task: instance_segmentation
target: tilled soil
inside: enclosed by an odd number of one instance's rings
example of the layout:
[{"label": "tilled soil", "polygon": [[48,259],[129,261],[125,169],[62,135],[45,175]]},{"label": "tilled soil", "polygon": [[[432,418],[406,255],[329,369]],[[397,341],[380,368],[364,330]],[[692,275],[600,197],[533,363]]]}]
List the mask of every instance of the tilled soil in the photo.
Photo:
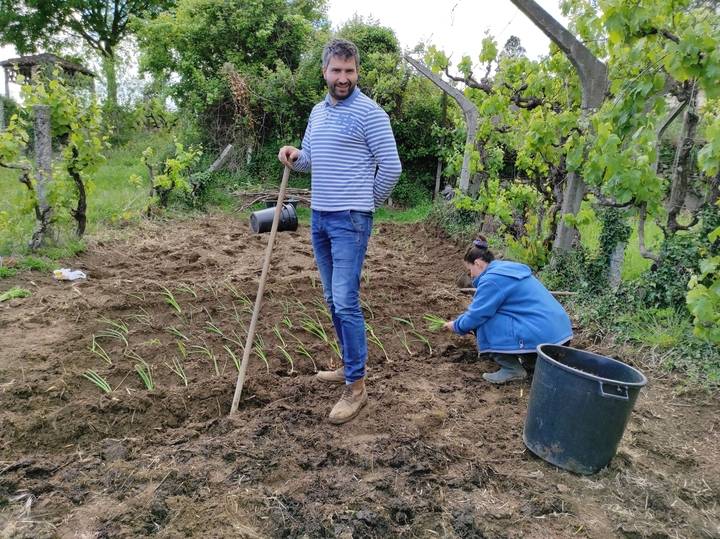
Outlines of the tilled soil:
[{"label": "tilled soil", "polygon": [[[371,240],[362,286],[363,308],[377,341],[371,342],[368,369],[369,404],[355,421],[339,427],[328,424],[327,415],[342,389],[315,381],[314,371],[338,364],[333,348],[308,330],[319,325],[332,337],[306,227],[279,235],[258,331],[267,362],[253,354],[238,414],[228,417],[237,375],[232,355],[241,358],[268,235],[252,236],[245,221],[218,214],[192,220],[147,223],[111,241],[98,241],[67,265],[88,272],[85,283],[55,282],[49,274],[28,273],[0,282],[0,292],[16,284],[32,290],[32,297],[0,303],[0,527],[3,537],[357,537],[720,537],[720,405],[714,395],[673,391],[670,381],[629,352],[619,358],[642,368],[651,382],[641,393],[616,456],[607,468],[590,477],[559,470],[532,455],[521,442],[531,380],[494,388],[480,377],[494,365],[476,356],[473,339],[429,332],[422,316],[428,312],[449,318],[459,313],[469,301],[455,286],[463,250],[418,225],[377,225]],[[113,393],[105,394],[82,374],[92,369],[109,382]],[[135,367],[150,368],[156,389],[146,390]],[[579,339],[573,345],[613,354]]]}]

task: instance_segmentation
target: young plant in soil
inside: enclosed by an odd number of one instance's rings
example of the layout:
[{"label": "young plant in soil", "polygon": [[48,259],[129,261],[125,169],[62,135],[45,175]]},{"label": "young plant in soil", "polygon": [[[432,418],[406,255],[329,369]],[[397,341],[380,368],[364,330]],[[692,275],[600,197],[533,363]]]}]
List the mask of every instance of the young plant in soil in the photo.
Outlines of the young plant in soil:
[{"label": "young plant in soil", "polygon": [[85,378],[91,381],[97,387],[102,391],[107,394],[112,393],[112,388],[107,380],[95,371],[93,370],[87,370],[81,375]]},{"label": "young plant in soil", "polygon": [[401,343],[406,350],[410,356],[414,356],[414,354],[410,348],[408,338],[406,332],[401,330],[401,331],[397,334],[401,342]]},{"label": "young plant in soil", "polygon": [[152,317],[143,307],[139,307],[142,313],[138,313],[132,314],[127,316],[128,319],[133,320],[137,322],[142,325],[152,326]]},{"label": "young plant in soil", "polygon": [[[409,341],[405,330],[401,329],[400,333],[397,333],[399,337],[401,342],[406,350],[410,356],[414,355],[409,345]],[[410,319],[406,319],[399,317],[392,317],[392,319],[403,324],[408,326],[414,330],[414,323]]]},{"label": "young plant in soil", "polygon": [[209,320],[214,324],[214,320],[210,312],[205,305],[204,307],[203,305],[202,309],[206,314]]},{"label": "young plant in soil", "polygon": [[128,325],[121,321],[116,321],[105,318],[101,318],[100,321],[109,326],[93,337],[102,338],[109,338],[119,340],[124,343],[126,350],[129,345],[127,338],[129,331]]},{"label": "young plant in soil", "polygon": [[368,302],[362,299],[360,300],[361,306],[361,307],[367,311],[371,319],[375,319],[374,312]]},{"label": "young plant in soil", "polygon": [[190,353],[198,353],[206,356],[212,361],[216,375],[216,376],[220,377],[220,372],[216,357],[210,348],[204,343],[201,345],[192,345],[189,347],[195,351]]},{"label": "young plant in soil", "polygon": [[264,340],[260,334],[256,334],[255,339],[255,344],[253,350],[256,354],[265,364],[267,373],[269,374],[269,364],[265,346]]},{"label": "young plant in soil", "polygon": [[124,294],[131,298],[133,298],[143,303],[147,302],[146,301],[146,298],[144,293],[142,294],[136,293],[124,292]]},{"label": "young plant in soil", "polygon": [[152,375],[152,367],[148,363],[141,359],[140,358],[140,363],[135,364],[134,368],[143,383],[145,387],[148,391],[152,391],[156,388]]},{"label": "young plant in soil", "polygon": [[366,322],[365,326],[368,333],[368,340],[380,348],[384,355],[387,362],[391,362],[390,361],[383,343],[376,335],[374,329],[371,325]]},{"label": "young plant in soil", "polygon": [[281,343],[282,347],[287,347],[286,342],[282,335],[281,331],[277,324],[276,323],[273,327],[273,332]]},{"label": "young plant in soil", "polygon": [[225,336],[221,329],[211,322],[206,322],[206,329],[211,333],[213,333],[223,338],[225,338]]},{"label": "young plant in soil", "polygon": [[238,372],[240,372],[241,366],[241,362],[239,358],[236,355],[227,345],[223,345],[223,347],[227,352],[233,361],[235,365]]},{"label": "young plant in soil", "polygon": [[97,341],[94,335],[92,339],[92,344],[90,348],[90,351],[95,354],[99,357],[106,363],[112,367],[113,363],[108,353],[104,349]]},{"label": "young plant in soil", "polygon": [[297,312],[306,312],[306,307],[304,303],[298,298],[295,298],[292,303],[297,306],[296,311]]},{"label": "young plant in soil", "polygon": [[182,309],[180,305],[171,291],[167,287],[160,285],[163,290],[162,294],[164,298],[166,303],[175,311],[177,315],[182,316]]},{"label": "young plant in soil", "polygon": [[292,356],[289,353],[284,347],[280,346],[277,347],[277,348],[290,365],[290,370],[288,374],[292,374],[295,372],[294,369],[294,364]]},{"label": "young plant in soil", "polygon": [[254,302],[245,294],[239,291],[230,283],[226,283],[226,287],[231,293],[234,298],[239,301],[242,307],[242,312],[251,314],[254,306]]},{"label": "young plant in soil", "polygon": [[195,290],[189,285],[185,283],[180,283],[180,284],[176,286],[179,291],[185,292],[191,295],[195,298],[199,297],[198,296]]},{"label": "young plant in soil", "polygon": [[332,316],[329,309],[324,301],[315,298],[312,303],[316,305],[316,311],[321,314],[322,314],[332,323]]},{"label": "young plant in soil", "polygon": [[178,329],[173,326],[169,326],[171,327],[166,328],[166,331],[171,334],[185,341],[189,341],[189,338]]},{"label": "young plant in soil", "polygon": [[241,337],[236,330],[232,330],[232,331],[234,338],[226,336],[224,336],[224,339],[240,347],[241,350],[244,350],[244,344]]},{"label": "young plant in soil", "polygon": [[432,355],[433,350],[429,341],[425,336],[414,330],[411,330],[411,333],[416,336],[419,341],[423,343],[428,347],[430,355],[431,353]]},{"label": "young plant in soil", "polygon": [[[391,317],[396,321],[400,322],[400,323],[409,327],[409,332],[416,337],[416,340],[424,344],[428,347],[430,355],[432,352],[432,347],[429,341],[425,336],[418,332],[412,320],[399,317]],[[403,344],[410,354],[413,355],[409,348],[409,343],[407,339],[407,333],[403,330],[401,340]],[[433,319],[441,320],[443,325],[445,322],[438,317],[434,317]],[[429,317],[433,315],[425,315]]]},{"label": "young plant in soil", "polygon": [[312,362],[313,366],[314,372],[318,372],[317,366],[312,355],[309,352],[304,345],[304,344],[298,337],[293,334],[292,336],[298,343],[296,350],[296,352],[308,358]]},{"label": "young plant in soil", "polygon": [[334,338],[330,339],[323,326],[318,319],[305,315],[301,325],[304,330],[318,338],[329,346],[336,354],[340,358],[342,358],[338,343]]},{"label": "young plant in soil", "polygon": [[177,375],[187,388],[188,384],[188,379],[182,363],[177,357],[173,356],[172,364],[164,363],[171,371]]}]

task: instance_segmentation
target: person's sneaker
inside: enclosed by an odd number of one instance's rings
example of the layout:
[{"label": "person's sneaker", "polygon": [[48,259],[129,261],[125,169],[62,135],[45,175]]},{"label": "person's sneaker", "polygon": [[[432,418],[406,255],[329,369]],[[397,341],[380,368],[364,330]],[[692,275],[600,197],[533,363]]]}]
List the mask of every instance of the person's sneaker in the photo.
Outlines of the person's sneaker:
[{"label": "person's sneaker", "polygon": [[331,371],[320,371],[316,374],[316,378],[322,382],[333,383],[345,383],[344,367],[341,367],[335,370]]},{"label": "person's sneaker", "polygon": [[487,381],[494,384],[503,384],[511,381],[522,380],[527,377],[527,372],[522,367],[513,369],[503,367],[499,370],[493,373],[485,373],[481,376]]},{"label": "person's sneaker", "polygon": [[329,416],[329,421],[334,424],[343,424],[355,418],[368,401],[368,397],[363,378],[351,384],[347,384],[344,389],[342,396],[332,409]]}]

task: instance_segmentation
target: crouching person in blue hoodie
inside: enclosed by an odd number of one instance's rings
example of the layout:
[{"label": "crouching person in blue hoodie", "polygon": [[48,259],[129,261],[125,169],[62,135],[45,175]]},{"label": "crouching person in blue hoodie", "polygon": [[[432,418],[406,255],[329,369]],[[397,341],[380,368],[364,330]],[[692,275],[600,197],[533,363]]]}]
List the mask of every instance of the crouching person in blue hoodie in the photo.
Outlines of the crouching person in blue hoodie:
[{"label": "crouching person in blue hoodie", "polygon": [[476,291],[468,309],[454,320],[446,323],[444,328],[461,335],[475,331],[479,353],[490,355],[502,367],[496,372],[483,374],[483,378],[492,383],[499,384],[526,378],[527,373],[521,362],[536,359],[536,346],[543,343],[564,344],[572,338],[572,327],[569,317],[561,305],[533,275],[529,266],[515,262],[496,260],[484,236],[479,236],[464,255],[464,263],[470,274]]}]

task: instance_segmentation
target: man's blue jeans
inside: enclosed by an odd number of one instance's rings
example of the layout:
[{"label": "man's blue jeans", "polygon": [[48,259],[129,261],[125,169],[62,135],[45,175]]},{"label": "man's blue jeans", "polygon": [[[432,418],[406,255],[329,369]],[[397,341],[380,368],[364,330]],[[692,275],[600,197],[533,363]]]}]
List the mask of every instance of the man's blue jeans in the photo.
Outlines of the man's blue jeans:
[{"label": "man's blue jeans", "polygon": [[325,299],[329,308],[343,357],[345,379],[348,384],[364,378],[367,355],[367,343],[364,318],[360,303],[359,292],[362,268],[372,227],[373,216],[371,212],[357,211],[321,211],[313,210],[311,218],[311,231],[313,248],[323,287]]}]

